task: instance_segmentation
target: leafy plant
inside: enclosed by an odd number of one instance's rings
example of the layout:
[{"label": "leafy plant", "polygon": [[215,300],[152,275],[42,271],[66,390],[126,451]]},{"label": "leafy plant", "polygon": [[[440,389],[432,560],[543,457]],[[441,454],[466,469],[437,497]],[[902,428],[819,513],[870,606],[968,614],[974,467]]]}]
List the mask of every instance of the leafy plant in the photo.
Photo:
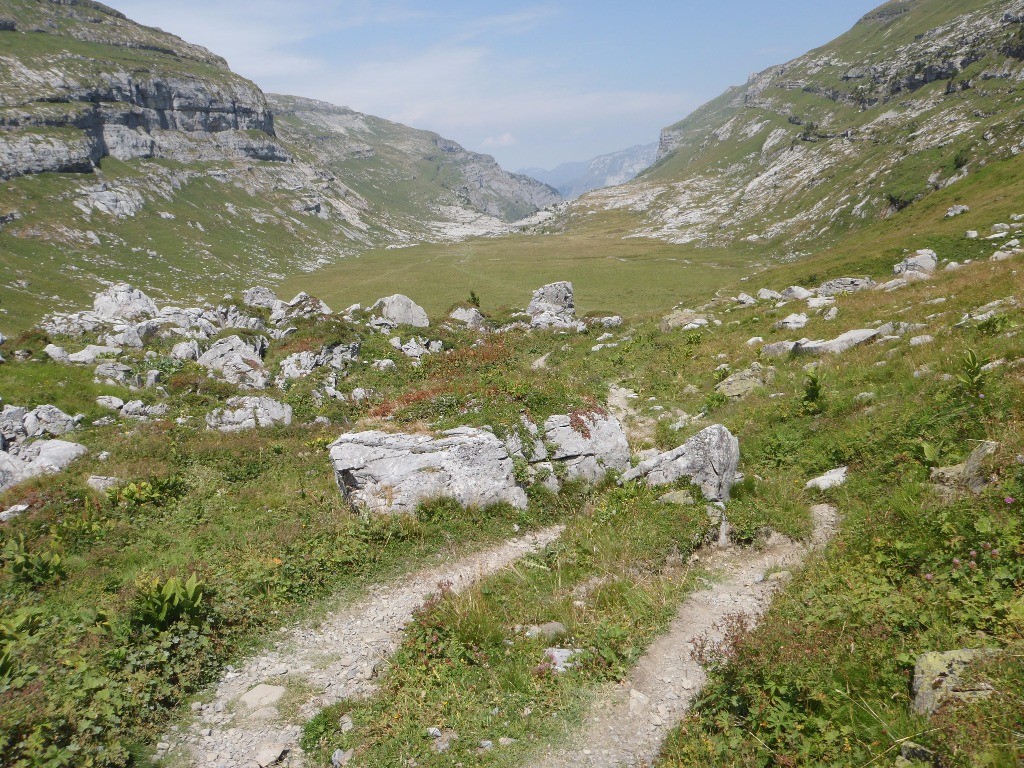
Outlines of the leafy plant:
[{"label": "leafy plant", "polygon": [[469,296],[468,303],[477,308],[481,307],[480,306],[480,300],[475,290],[471,290]]},{"label": "leafy plant", "polygon": [[152,478],[148,481],[131,482],[129,485],[108,489],[108,499],[117,506],[129,510],[136,510],[145,506],[162,506],[179,497],[184,491],[184,483],[182,479],[177,477],[169,478]]},{"label": "leafy plant", "polygon": [[159,631],[167,628],[178,621],[197,623],[205,616],[208,606],[208,595],[206,587],[194,573],[184,582],[178,577],[171,577],[162,582],[158,578],[139,584],[139,600],[137,609],[138,621],[143,625]]},{"label": "leafy plant", "polygon": [[66,574],[60,555],[51,551],[31,552],[26,548],[24,534],[17,538],[9,540],[3,549],[3,557],[9,571],[15,580],[36,586],[40,586],[49,582],[58,580]]},{"label": "leafy plant", "polygon": [[802,410],[808,414],[817,414],[821,413],[823,404],[823,388],[820,376],[816,370],[811,370],[806,375],[803,388],[804,390],[801,399]]},{"label": "leafy plant", "polygon": [[956,375],[956,379],[965,393],[975,398],[983,396],[983,392],[987,375],[984,369],[986,361],[979,357],[974,350],[968,350],[963,356],[960,363],[960,370]]}]

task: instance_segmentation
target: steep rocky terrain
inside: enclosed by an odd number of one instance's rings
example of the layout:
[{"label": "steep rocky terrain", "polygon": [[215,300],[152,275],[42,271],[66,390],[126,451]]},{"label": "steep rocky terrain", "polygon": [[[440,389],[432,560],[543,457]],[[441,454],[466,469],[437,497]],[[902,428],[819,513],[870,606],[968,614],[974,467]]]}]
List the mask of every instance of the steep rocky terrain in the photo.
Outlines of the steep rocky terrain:
[{"label": "steep rocky terrain", "polygon": [[801,253],[806,246],[896,214],[937,189],[955,184],[989,162],[1018,153],[1023,139],[1018,95],[1024,67],[1024,4],[1005,0],[892,0],[863,18],[851,31],[829,44],[750,78],[662,133],[657,164],[633,184],[585,196],[574,209],[570,226],[586,226],[594,211],[622,213],[634,235],[702,246],[754,243],[776,257]]},{"label": "steep rocky terrain", "polygon": [[[374,203],[380,218],[395,233],[397,242],[414,242],[428,235],[447,237],[476,230],[482,233],[503,230],[503,224],[526,217],[562,199],[555,191],[530,177],[504,172],[492,157],[468,151],[455,142],[437,135],[319,101],[289,96],[269,95],[280,134],[296,151],[326,166],[364,198]],[[462,212],[477,214],[468,219]]]},{"label": "steep rocky terrain", "polygon": [[435,135],[303,100],[277,100],[287,113],[280,131],[271,105],[256,85],[231,72],[221,57],[159,30],[140,26],[108,7],[89,1],[61,3],[3,0],[0,4],[0,250],[4,255],[0,283],[4,288],[0,326],[81,301],[102,282],[126,278],[168,295],[191,293],[197,280],[213,293],[251,283],[250,274],[269,282],[377,246],[458,239],[472,234],[506,232],[510,223],[558,200],[557,193],[534,180],[505,173],[494,161]]},{"label": "steep rocky terrain", "polygon": [[566,199],[574,199],[589,191],[623,184],[631,180],[648,168],[658,159],[659,143],[653,143],[646,145],[639,145],[620,151],[599,156],[588,161],[567,163],[550,170],[536,168],[524,169],[523,173],[551,185]]}]

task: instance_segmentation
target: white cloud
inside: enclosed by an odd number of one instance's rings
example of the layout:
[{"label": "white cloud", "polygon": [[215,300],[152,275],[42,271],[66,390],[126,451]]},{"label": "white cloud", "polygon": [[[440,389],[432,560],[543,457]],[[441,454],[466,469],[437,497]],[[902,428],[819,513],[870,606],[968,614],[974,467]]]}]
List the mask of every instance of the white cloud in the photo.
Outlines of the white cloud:
[{"label": "white cloud", "polygon": [[482,145],[487,148],[501,148],[515,146],[518,142],[513,133],[507,132],[497,137],[489,136],[483,140]]}]

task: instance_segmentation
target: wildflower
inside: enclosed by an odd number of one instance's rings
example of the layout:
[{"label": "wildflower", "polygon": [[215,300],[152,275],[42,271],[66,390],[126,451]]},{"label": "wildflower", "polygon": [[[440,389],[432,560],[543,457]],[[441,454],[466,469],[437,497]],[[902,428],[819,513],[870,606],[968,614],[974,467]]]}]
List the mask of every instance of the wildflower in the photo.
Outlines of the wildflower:
[{"label": "wildflower", "polygon": [[958,558],[954,558],[952,562],[954,569],[958,569],[962,564],[962,561]]},{"label": "wildflower", "polygon": [[1011,505],[1015,502],[1015,498],[1011,496],[1004,497],[1004,501],[1007,505]]},{"label": "wildflower", "polygon": [[992,547],[991,543],[987,542],[982,543],[982,548],[987,551],[991,549]]},{"label": "wildflower", "polygon": [[991,553],[990,554],[993,559],[998,559],[1000,555],[1000,550],[998,549],[993,549]]},{"label": "wildflower", "polygon": [[968,566],[972,571],[977,569],[977,566],[976,562],[972,560],[968,565]]},{"label": "wildflower", "polygon": [[924,575],[924,579],[928,582],[932,582],[934,578],[934,576],[932,573],[928,573]]},{"label": "wildflower", "polygon": [[970,554],[971,558],[975,558],[977,555],[977,551],[975,550],[971,550],[969,554]]}]

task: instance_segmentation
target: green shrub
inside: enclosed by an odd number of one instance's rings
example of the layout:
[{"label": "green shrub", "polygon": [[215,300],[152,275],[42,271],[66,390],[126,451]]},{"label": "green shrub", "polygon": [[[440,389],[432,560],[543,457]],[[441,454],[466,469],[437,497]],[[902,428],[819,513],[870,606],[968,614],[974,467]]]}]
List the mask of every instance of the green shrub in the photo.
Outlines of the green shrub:
[{"label": "green shrub", "polygon": [[157,578],[139,584],[138,604],[136,611],[138,624],[160,631],[180,621],[191,623],[198,623],[206,616],[209,608],[208,592],[205,586],[193,573],[184,583],[179,577],[171,577],[162,582]]}]

